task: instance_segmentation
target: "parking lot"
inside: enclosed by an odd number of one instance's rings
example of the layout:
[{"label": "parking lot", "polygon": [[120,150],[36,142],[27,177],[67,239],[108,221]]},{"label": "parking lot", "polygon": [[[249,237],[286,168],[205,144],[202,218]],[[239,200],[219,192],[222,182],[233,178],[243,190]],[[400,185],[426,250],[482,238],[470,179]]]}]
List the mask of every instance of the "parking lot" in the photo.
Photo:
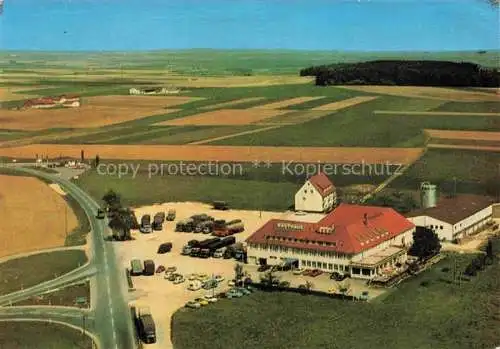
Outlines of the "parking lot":
[{"label": "parking lot", "polygon": [[[124,269],[130,267],[130,260],[135,259],[145,260],[152,259],[155,263],[155,268],[161,265],[168,267],[173,266],[177,268],[176,272],[185,276],[185,282],[176,285],[164,278],[164,273],[159,273],[152,276],[136,276],[132,278],[136,290],[129,293],[131,305],[142,306],[149,306],[156,324],[157,338],[157,343],[143,346],[149,349],[160,349],[172,348],[170,337],[170,323],[172,314],[188,302],[208,294],[212,294],[212,290],[208,291],[203,289],[196,291],[187,290],[189,283],[187,276],[191,273],[213,275],[222,275],[225,279],[213,292],[218,293],[229,289],[228,281],[234,278],[236,261],[232,259],[213,258],[205,259],[180,255],[182,248],[189,241],[194,239],[201,240],[213,237],[209,234],[195,233],[175,232],[175,225],[177,221],[187,218],[195,214],[205,213],[218,219],[232,220],[241,219],[245,226],[245,231],[234,235],[237,242],[243,241],[264,223],[273,218],[317,221],[321,215],[309,215],[297,217],[293,213],[287,212],[244,211],[238,210],[218,211],[212,209],[210,205],[195,203],[165,203],[165,204],[136,208],[135,212],[138,219],[145,214],[153,216],[156,212],[176,209],[176,219],[172,222],[165,221],[162,231],[155,231],[149,234],[143,234],[138,231],[132,231],[133,241],[114,242],[116,255]],[[338,288],[339,283],[329,279],[329,274],[324,274],[316,277],[300,276],[295,275],[290,271],[285,272],[275,272],[281,281],[288,281],[293,286],[304,284],[308,281],[312,282],[314,290],[329,291],[333,286]],[[356,295],[367,289],[365,281],[348,279],[352,294]],[[259,274],[255,265],[244,265],[244,271],[248,273],[253,280],[259,281]],[[172,242],[172,251],[161,255],[157,253],[159,245],[166,242]],[[381,291],[369,289],[370,298],[378,295]]]}]

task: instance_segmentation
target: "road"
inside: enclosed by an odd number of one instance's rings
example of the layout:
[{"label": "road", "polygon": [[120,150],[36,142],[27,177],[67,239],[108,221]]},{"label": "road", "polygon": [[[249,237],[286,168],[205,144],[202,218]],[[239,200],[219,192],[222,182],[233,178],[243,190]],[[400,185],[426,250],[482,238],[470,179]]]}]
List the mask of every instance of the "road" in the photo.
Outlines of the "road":
[{"label": "road", "polygon": [[[60,176],[31,169],[9,165],[8,168],[14,168],[18,171],[46,179],[58,184],[63,190],[74,198],[86,212],[90,222],[92,235],[90,240],[92,251],[89,266],[95,268],[96,273],[95,278],[97,291],[96,298],[92,300],[93,307],[91,316],[95,319],[93,326],[99,347],[103,349],[136,349],[137,345],[135,337],[135,331],[128,306],[125,300],[127,296],[125,287],[127,284],[124,271],[117,264],[112,242],[105,242],[106,220],[96,220],[95,215],[99,205],[86,193],[73,183]],[[57,321],[68,320],[67,311],[60,308],[53,308],[49,319]],[[5,307],[0,313],[0,317],[9,317]],[[23,316],[23,310],[16,314],[16,319]],[[24,314],[31,319],[32,314]],[[52,287],[58,284],[53,282]],[[45,318],[49,315],[45,312]]]}]

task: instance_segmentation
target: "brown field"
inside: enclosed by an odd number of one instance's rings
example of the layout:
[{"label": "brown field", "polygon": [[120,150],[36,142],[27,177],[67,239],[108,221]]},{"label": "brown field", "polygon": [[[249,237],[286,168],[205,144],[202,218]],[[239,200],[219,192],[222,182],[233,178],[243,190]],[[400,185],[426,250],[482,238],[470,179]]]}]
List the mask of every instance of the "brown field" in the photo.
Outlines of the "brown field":
[{"label": "brown field", "polygon": [[473,145],[445,144],[428,144],[427,147],[430,148],[451,149],[475,150],[480,151],[496,152],[500,152],[500,146],[479,146]]},{"label": "brown field", "polygon": [[245,103],[257,101],[264,99],[266,98],[264,97],[250,97],[248,98],[244,98],[216,104],[201,107],[200,109],[204,110],[208,110],[227,107],[233,106]]},{"label": "brown field", "polygon": [[21,87],[0,87],[0,103],[3,101],[20,100],[38,97],[35,95],[30,95],[21,93],[19,92],[37,89],[42,89],[47,87],[43,86],[39,86],[35,87],[28,86],[25,86]]},{"label": "brown field", "polygon": [[311,162],[359,163],[381,163],[404,164],[411,163],[420,157],[423,149],[419,148],[383,148],[333,147],[276,147],[254,146],[221,146],[199,145],[70,145],[48,144],[32,144],[26,146],[6,148],[0,148],[0,156],[19,158],[34,158],[36,153],[51,158],[61,156],[80,158],[80,150],[84,150],[87,157],[92,159],[97,154],[103,159],[139,160],[188,161],[217,161],[240,162],[263,161],[279,162],[284,161]]},{"label": "brown field", "polygon": [[322,105],[312,109],[310,110],[317,111],[335,111],[350,107],[355,105],[374,100],[374,99],[379,98],[376,96],[357,96],[359,97],[355,97],[344,100]]},{"label": "brown field", "polygon": [[155,125],[173,125],[177,126],[194,125],[200,126],[205,125],[247,125],[282,114],[287,113],[285,110],[262,110],[240,109],[222,109],[203,113],[176,119],[168,120]]},{"label": "brown field", "polygon": [[323,98],[326,98],[322,96],[317,96],[315,97],[298,97],[284,100],[270,103],[253,107],[249,109],[277,109],[284,108],[295,105]]},{"label": "brown field", "polygon": [[157,107],[146,108],[142,107],[136,108],[131,107],[127,108],[123,108],[99,106],[95,106],[86,104],[79,108],[38,109],[19,110],[5,110],[0,117],[0,128],[9,129],[36,130],[41,130],[55,127],[68,128],[76,128],[97,127],[114,124],[137,119],[153,115],[166,114],[177,111],[176,109],[164,109]]},{"label": "brown field", "polygon": [[400,96],[422,98],[442,100],[450,101],[465,102],[490,101],[498,101],[500,97],[489,92],[476,91],[462,89],[464,90],[436,87],[403,86],[375,86],[369,85],[367,86],[335,86],[347,89],[364,92]]},{"label": "brown field", "polygon": [[[66,210],[67,204],[63,198],[46,184],[35,178],[29,177],[0,175],[0,257],[37,250],[63,246],[66,236],[66,231],[70,232],[77,227],[78,223],[76,216],[70,208]],[[67,214],[67,228],[65,228],[65,210]]]},{"label": "brown field", "polygon": [[451,112],[437,111],[433,112],[425,111],[387,111],[375,110],[372,114],[391,115],[406,115],[427,116],[425,115],[432,116],[500,116],[500,113],[492,113],[470,112]]},{"label": "brown field", "polygon": [[425,131],[431,138],[440,139],[470,140],[498,141],[500,142],[500,132],[495,132],[473,131],[460,131],[438,130],[426,129]]}]

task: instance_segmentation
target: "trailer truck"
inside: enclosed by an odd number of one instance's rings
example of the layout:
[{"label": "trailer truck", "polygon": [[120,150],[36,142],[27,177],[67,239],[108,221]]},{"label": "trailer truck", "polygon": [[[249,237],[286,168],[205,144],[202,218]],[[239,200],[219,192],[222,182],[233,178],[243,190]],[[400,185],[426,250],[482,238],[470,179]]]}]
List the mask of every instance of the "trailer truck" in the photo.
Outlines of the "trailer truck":
[{"label": "trailer truck", "polygon": [[[221,240],[217,241],[214,242],[202,248],[200,252],[200,257],[204,258],[208,258],[209,257],[214,256],[215,252],[221,249],[231,245],[235,243],[235,238],[231,236]],[[222,257],[222,254],[219,256]]]},{"label": "trailer truck", "polygon": [[153,260],[145,260],[144,262],[144,266],[143,275],[145,275],[150,276],[155,274],[155,264]]},{"label": "trailer truck", "polygon": [[152,232],[151,225],[151,216],[148,214],[146,214],[141,217],[141,221],[140,232],[145,233],[150,233]]},{"label": "trailer truck", "polygon": [[133,277],[134,276],[142,275],[143,271],[143,266],[142,262],[138,259],[134,259],[132,260],[131,261],[131,268],[130,273]]},{"label": "trailer truck", "polygon": [[137,310],[135,318],[136,325],[139,336],[142,341],[147,344],[151,344],[156,343],[156,327],[152,316],[149,307],[142,307]]},{"label": "trailer truck", "polygon": [[220,241],[220,238],[211,238],[213,239],[208,239],[200,242],[191,246],[190,256],[195,257],[199,257],[201,252],[201,250],[214,243]]},{"label": "trailer truck", "polygon": [[176,210],[172,209],[169,209],[167,213],[167,215],[166,220],[169,221],[174,221],[176,217]]},{"label": "trailer truck", "polygon": [[193,219],[190,218],[177,222],[176,227],[176,231],[181,232],[193,232],[194,228],[195,228],[194,221]]},{"label": "trailer truck", "polygon": [[154,217],[153,220],[152,229],[157,231],[162,230],[162,227],[165,220],[165,213],[163,212],[157,212]]}]

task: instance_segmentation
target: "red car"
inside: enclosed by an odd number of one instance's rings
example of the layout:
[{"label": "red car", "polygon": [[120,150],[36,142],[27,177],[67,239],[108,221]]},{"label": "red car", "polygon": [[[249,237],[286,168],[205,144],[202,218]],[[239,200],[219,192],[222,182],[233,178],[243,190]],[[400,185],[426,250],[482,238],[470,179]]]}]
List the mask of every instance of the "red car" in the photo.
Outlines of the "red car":
[{"label": "red car", "polygon": [[161,273],[165,271],[165,267],[163,265],[159,265],[156,270],[156,273]]},{"label": "red car", "polygon": [[323,272],[322,271],[318,269],[315,269],[311,271],[308,275],[312,277],[315,277],[321,275]]}]

